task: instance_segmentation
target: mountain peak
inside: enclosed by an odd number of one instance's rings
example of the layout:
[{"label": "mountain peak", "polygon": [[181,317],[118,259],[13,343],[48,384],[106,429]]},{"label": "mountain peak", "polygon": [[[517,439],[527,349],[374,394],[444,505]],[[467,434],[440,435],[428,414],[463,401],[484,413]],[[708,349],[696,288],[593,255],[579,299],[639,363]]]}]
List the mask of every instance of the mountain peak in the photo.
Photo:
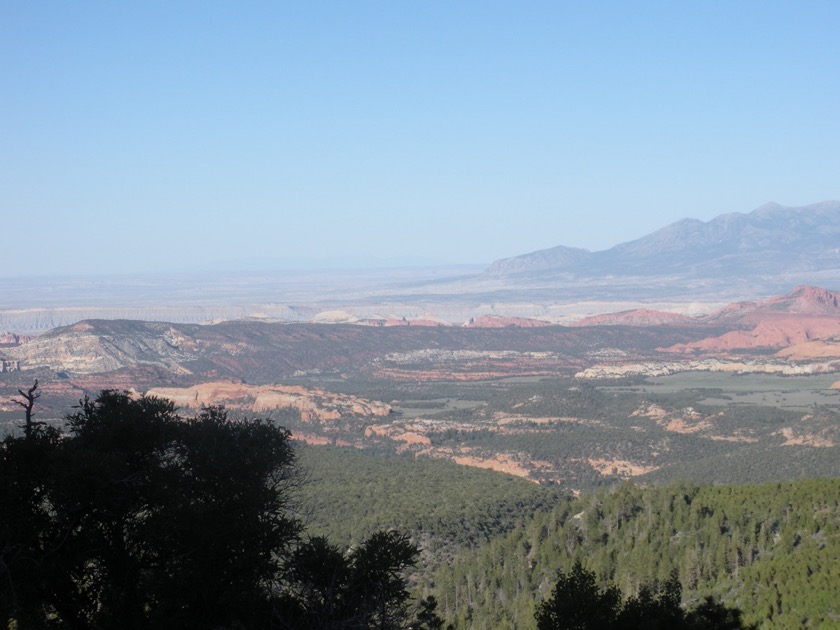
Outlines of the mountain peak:
[{"label": "mountain peak", "polygon": [[775,212],[779,210],[783,210],[785,208],[779,204],[775,202],[769,202],[764,204],[753,210],[750,214],[754,215],[758,215]]},{"label": "mountain peak", "polygon": [[801,285],[796,287],[784,297],[777,299],[779,303],[786,305],[790,312],[794,312],[814,314],[835,314],[840,315],[840,292],[808,285]]},{"label": "mountain peak", "polygon": [[615,276],[646,276],[666,274],[678,274],[710,278],[765,276],[787,272],[840,271],[840,201],[827,201],[802,207],[785,207],[775,203],[768,203],[747,214],[739,213],[722,214],[707,222],[691,218],[681,219],[638,239],[617,245],[610,249],[596,252],[566,247],[552,248],[498,261],[492,264],[487,271],[499,274],[538,271],[544,276],[546,272],[571,273],[580,278]]}]

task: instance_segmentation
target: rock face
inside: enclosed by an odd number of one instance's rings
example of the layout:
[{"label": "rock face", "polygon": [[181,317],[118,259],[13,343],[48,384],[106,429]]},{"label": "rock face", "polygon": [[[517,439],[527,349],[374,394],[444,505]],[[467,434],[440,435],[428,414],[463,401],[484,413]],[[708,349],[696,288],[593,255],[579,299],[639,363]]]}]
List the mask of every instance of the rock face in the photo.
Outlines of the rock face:
[{"label": "rock face", "polygon": [[746,374],[758,373],[791,376],[838,372],[837,362],[830,360],[800,365],[778,360],[729,360],[710,358],[688,360],[634,363],[608,364],[595,365],[575,374],[577,378],[591,379],[620,378],[631,376],[644,376],[648,377],[663,376],[690,371],[701,371]]},{"label": "rock face", "polygon": [[28,341],[33,337],[30,336],[20,335],[9,332],[0,332],[0,347],[5,346],[16,346]]},{"label": "rock face", "polygon": [[22,369],[37,367],[47,367],[57,372],[67,372],[77,374],[92,374],[110,371],[137,364],[147,364],[160,366],[175,372],[185,372],[180,363],[197,357],[198,344],[171,324],[109,321],[92,323],[83,321],[68,327],[59,328],[6,351],[9,357],[18,361]]},{"label": "rock face", "polygon": [[[467,326],[444,326],[418,313],[417,320],[431,325],[382,326],[375,328],[353,324],[280,324],[248,321],[203,325],[101,320],[84,321],[2,349],[0,371],[49,371],[57,379],[70,380],[85,393],[108,387],[145,389],[154,386],[180,386],[235,380],[253,383],[277,383],[294,376],[350,372],[372,378],[399,381],[472,381],[521,376],[539,377],[567,373],[589,378],[616,377],[631,374],[665,374],[687,370],[702,370],[796,374],[837,371],[840,340],[840,292],[801,285],[785,295],[758,302],[737,302],[706,316],[695,318],[668,312],[639,309],[583,319],[575,326],[562,326],[535,319],[489,315],[474,318]],[[250,410],[296,407],[306,414],[312,411],[290,401],[291,391],[240,392],[238,399],[252,397]],[[352,402],[335,402],[335,411],[377,415],[375,408],[352,410]],[[192,404],[189,400],[204,393],[179,394],[179,404]],[[320,410],[315,414],[325,418],[332,411]]]},{"label": "rock face", "polygon": [[828,338],[840,334],[840,292],[812,286],[799,286],[786,295],[759,302],[741,302],[728,305],[700,319],[707,323],[726,323],[740,328],[715,337],[685,344],[679,344],[666,348],[670,352],[688,353],[729,351],[739,349],[765,348],[778,349]]},{"label": "rock face", "polygon": [[702,320],[708,322],[723,322],[752,323],[768,319],[773,316],[786,316],[790,315],[820,317],[840,317],[840,292],[813,286],[803,285],[796,287],[786,295],[775,297],[759,302],[737,302],[726,306],[705,316]]},{"label": "rock face", "polygon": [[757,324],[749,331],[732,331],[720,336],[684,344],[677,344],[668,348],[667,351],[680,353],[713,352],[723,352],[735,350],[764,348],[778,349],[840,334],[840,321],[834,318],[801,316],[777,317]]},{"label": "rock face", "polygon": [[294,409],[300,412],[302,421],[330,422],[347,416],[386,417],[391,413],[391,407],[387,404],[358,397],[295,386],[270,385],[254,386],[239,383],[221,382],[211,382],[184,388],[152,388],[145,394],[171,400],[176,406],[199,410],[202,406],[221,405],[233,409],[240,409],[256,413],[262,413],[277,409]]},{"label": "rock face", "polygon": [[3,373],[19,371],[19,362],[17,361],[0,360],[0,373]]},{"label": "rock face", "polygon": [[816,359],[840,358],[840,337],[835,337],[827,339],[803,342],[789,347],[777,352],[775,356],[795,361],[806,361]]},{"label": "rock face", "polygon": [[[558,369],[579,370],[591,352],[620,346],[628,353],[649,355],[660,344],[682,343],[703,338],[696,328],[639,329],[632,335],[617,329],[592,329],[542,325],[525,329],[534,322],[515,319],[501,327],[408,326],[374,328],[352,324],[282,324],[255,322],[226,322],[210,325],[174,324],[151,322],[93,320],[54,330],[17,347],[3,350],[6,359],[19,362],[21,370],[47,369],[77,378],[84,375],[114,374],[128,370],[159,370],[177,378],[158,382],[175,385],[234,379],[255,383],[277,382],[299,374],[366,370],[368,374],[403,366],[386,357],[416,353],[424,366],[449,378],[503,377],[524,371],[530,374],[556,373]],[[443,351],[442,357],[425,356],[426,351]]]},{"label": "rock face", "polygon": [[796,375],[836,372],[840,366],[840,292],[812,286],[798,286],[785,295],[761,301],[732,303],[708,315],[694,318],[676,314],[645,310],[634,310],[589,317],[577,322],[575,326],[619,325],[636,327],[653,326],[699,326],[698,332],[705,326],[731,328],[726,333],[658,348],[659,352],[684,356],[652,361],[640,361],[628,354],[607,357],[605,352],[593,353],[591,358],[602,361],[576,373],[579,378],[615,378],[633,375],[655,376],[693,370],[702,371]]}]

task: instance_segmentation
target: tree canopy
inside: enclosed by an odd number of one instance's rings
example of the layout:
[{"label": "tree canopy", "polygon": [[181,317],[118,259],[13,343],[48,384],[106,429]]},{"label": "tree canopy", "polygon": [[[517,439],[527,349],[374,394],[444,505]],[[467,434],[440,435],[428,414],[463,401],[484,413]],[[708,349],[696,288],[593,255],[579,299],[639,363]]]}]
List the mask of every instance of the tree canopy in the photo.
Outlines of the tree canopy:
[{"label": "tree canopy", "polygon": [[675,574],[661,584],[643,586],[636,595],[623,602],[620,590],[615,585],[598,586],[595,573],[587,570],[576,561],[568,573],[560,573],[556,584],[549,598],[539,605],[535,614],[538,630],[738,630],[749,628],[742,624],[740,610],[726,607],[710,598],[705,599],[702,604],[691,610],[684,610],[681,605],[682,587]]},{"label": "tree canopy", "polygon": [[170,401],[105,390],[96,400],[83,400],[77,412],[67,417],[69,433],[36,424],[23,437],[7,436],[0,445],[0,624],[17,623],[17,627],[120,628],[401,628],[411,616],[404,572],[415,563],[418,549],[405,535],[380,531],[346,554],[323,539],[306,540],[290,503],[296,468],[289,432],[263,420],[231,420],[221,408],[207,408],[194,418],[180,418]]}]

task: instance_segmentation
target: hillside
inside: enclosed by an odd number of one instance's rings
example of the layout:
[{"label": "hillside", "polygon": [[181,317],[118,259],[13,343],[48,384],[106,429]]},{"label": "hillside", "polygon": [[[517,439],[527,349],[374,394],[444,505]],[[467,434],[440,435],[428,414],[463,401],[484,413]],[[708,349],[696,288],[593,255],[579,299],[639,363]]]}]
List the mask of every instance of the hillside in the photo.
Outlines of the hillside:
[{"label": "hillside", "polygon": [[552,352],[565,368],[588,369],[599,352],[616,350],[625,363],[682,353],[726,356],[733,350],[772,348],[777,349],[840,335],[840,292],[812,286],[798,286],[786,294],[755,302],[735,302],[704,316],[690,317],[676,313],[639,309],[584,318],[570,328],[528,318],[489,315],[472,319],[463,326],[446,326],[430,318],[400,321],[403,325],[392,325],[391,320],[366,321],[366,326],[346,324],[282,324],[246,321],[199,325],[123,320],[86,320],[33,338],[9,336],[0,358],[16,362],[22,371],[43,368],[74,375],[92,375],[145,366],[159,368],[197,383],[201,379],[242,378],[254,383],[266,383],[301,371],[357,369],[366,364],[378,371],[374,363],[387,355],[437,349],[468,352]]},{"label": "hillside", "polygon": [[480,352],[499,351],[556,353],[558,361],[578,367],[593,349],[620,346],[636,354],[646,355],[665,339],[681,342],[696,339],[713,329],[704,326],[642,331],[628,336],[624,330],[608,331],[557,326],[446,327],[432,326],[373,327],[342,324],[279,324],[239,321],[205,326],[122,320],[89,320],[56,329],[20,345],[2,350],[7,357],[20,362],[20,370],[46,368],[74,375],[98,374],[144,365],[164,368],[174,375],[196,379],[210,377],[241,378],[257,383],[290,376],[299,371],[357,369],[387,355],[432,349]]},{"label": "hillside", "polygon": [[840,559],[840,479],[818,479],[779,484],[709,486],[681,483],[643,488],[629,483],[575,497],[488,471],[469,471],[446,462],[372,456],[359,451],[318,447],[302,449],[300,462],[311,474],[300,495],[302,504],[310,505],[309,530],[350,546],[376,527],[396,527],[409,532],[424,546],[425,570],[416,578],[423,595],[435,595],[447,620],[461,628],[533,629],[533,609],[546,595],[558,572],[579,559],[602,579],[615,582],[626,595],[634,594],[640,585],[666,580],[674,569],[684,587],[683,598],[689,605],[710,594],[742,609],[747,620],[767,628],[833,627],[840,619],[836,593],[840,587],[836,570]]},{"label": "hillside", "polygon": [[[840,390],[832,389],[840,369],[833,342],[839,334],[838,293],[814,287],[798,287],[781,297],[728,306],[712,316],[688,319],[663,312],[631,311],[568,328],[520,318],[487,317],[483,327],[423,325],[287,324],[247,321],[203,325],[101,320],[83,321],[1,349],[4,364],[15,370],[0,373],[0,420],[19,420],[20,408],[10,398],[37,378],[43,393],[37,412],[45,419],[58,419],[77,401],[111,387],[167,397],[184,409],[222,403],[239,414],[265,414],[290,427],[298,439],[314,444],[344,445],[504,471],[535,482],[579,490],[634,477],[718,479],[717,471],[726,470],[731,480],[760,481],[834,474],[838,469]],[[671,375],[686,374],[679,390],[662,392],[659,387]],[[702,374],[727,376],[712,386],[702,386]],[[742,397],[740,387],[754,389]]]},{"label": "hillside", "polygon": [[598,315],[589,316],[572,323],[575,326],[646,326],[679,325],[691,324],[695,321],[692,317],[678,313],[665,312],[647,309],[634,309],[615,313],[606,313]]},{"label": "hillside", "polygon": [[521,523],[523,516],[550,509],[555,502],[566,499],[566,494],[556,489],[543,488],[512,476],[486,470],[460,466],[448,461],[376,455],[356,449],[321,446],[300,446],[298,457],[306,482],[301,486],[297,500],[306,511],[308,529],[312,535],[325,535],[337,543],[348,546],[381,528],[396,528],[407,531],[424,540],[427,553],[450,555],[456,550],[476,547],[511,531]]},{"label": "hillside", "polygon": [[506,536],[497,538],[476,551],[466,551],[449,567],[439,570],[434,578],[448,618],[458,620],[460,627],[533,628],[534,601],[546,594],[559,569],[565,569],[578,559],[602,578],[613,582],[626,594],[635,594],[640,584],[665,581],[674,569],[684,587],[683,600],[691,602],[711,593],[744,610],[746,621],[768,629],[834,628],[840,621],[838,569],[840,565],[840,512],[836,498],[840,493],[840,479],[819,479],[786,484],[705,486],[681,484],[643,489],[629,484],[559,504],[550,512],[540,512]]},{"label": "hillside", "polygon": [[804,285],[795,287],[787,295],[771,297],[765,300],[753,302],[737,302],[726,306],[698,319],[708,322],[730,322],[747,324],[754,323],[776,316],[820,317],[835,318],[840,317],[840,292],[813,286]]},{"label": "hillside", "polygon": [[[717,324],[726,323],[735,329],[717,337],[712,337],[699,341],[672,346],[666,349],[671,352],[711,354],[756,348],[770,348],[778,350],[803,343],[832,338],[840,333],[840,292],[809,286],[800,286],[783,296],[777,296],[760,302],[740,302],[728,305],[697,320]],[[791,353],[780,353],[780,356],[793,357]]]}]

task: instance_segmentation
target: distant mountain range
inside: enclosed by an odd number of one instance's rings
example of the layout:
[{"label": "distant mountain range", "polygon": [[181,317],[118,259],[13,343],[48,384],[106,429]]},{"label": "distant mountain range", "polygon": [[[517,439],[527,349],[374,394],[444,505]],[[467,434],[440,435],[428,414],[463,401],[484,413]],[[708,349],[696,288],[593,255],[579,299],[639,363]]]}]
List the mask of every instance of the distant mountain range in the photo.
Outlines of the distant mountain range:
[{"label": "distant mountain range", "polygon": [[[81,278],[0,279],[0,330],[29,336],[85,319],[119,319],[163,321],[187,324],[239,320],[278,322],[365,322],[379,326],[422,324],[425,320],[458,326],[468,321],[506,325],[517,319],[570,324],[586,316],[627,311],[620,319],[629,326],[651,321],[650,310],[671,312],[669,316],[657,315],[657,324],[676,323],[674,314],[691,315],[706,314],[727,303],[787,294],[795,286],[810,285],[840,291],[840,201],[827,201],[799,208],[768,204],[747,214],[727,213],[707,222],[686,218],[641,238],[599,251],[560,246],[496,261],[484,270],[480,267],[303,272],[206,273],[194,275]],[[484,320],[485,315],[507,319]]]},{"label": "distant mountain range", "polygon": [[747,214],[735,213],[721,215],[708,222],[685,218],[639,239],[617,245],[607,250],[593,252],[583,249],[561,246],[496,261],[486,271],[486,275],[555,277],[654,276],[673,274],[696,278],[709,278],[823,271],[840,269],[840,201],[828,201],[801,207],[783,207],[772,202]]}]

